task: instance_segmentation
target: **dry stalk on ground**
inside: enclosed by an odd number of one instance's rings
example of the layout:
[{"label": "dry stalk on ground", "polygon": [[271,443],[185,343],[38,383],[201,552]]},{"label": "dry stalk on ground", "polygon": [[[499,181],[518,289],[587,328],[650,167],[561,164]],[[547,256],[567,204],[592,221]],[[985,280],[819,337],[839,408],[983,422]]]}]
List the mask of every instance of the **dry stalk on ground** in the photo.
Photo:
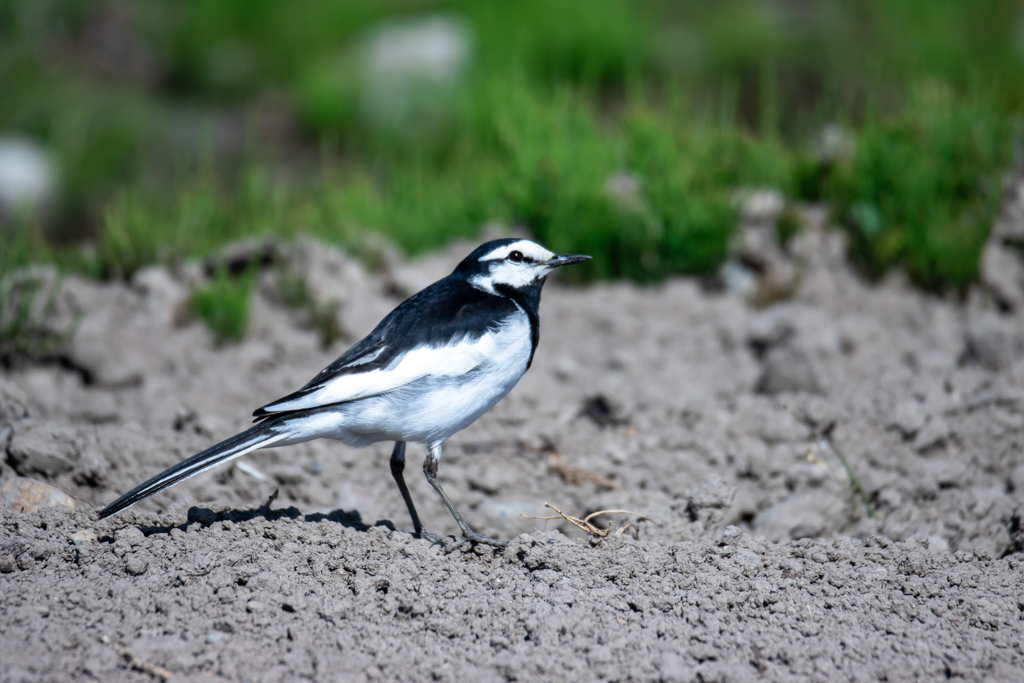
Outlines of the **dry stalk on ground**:
[{"label": "dry stalk on ground", "polygon": [[[611,533],[611,528],[600,528],[589,521],[601,515],[610,514],[623,514],[634,515],[644,521],[653,521],[643,515],[629,510],[603,510],[594,512],[583,518],[572,516],[560,510],[552,504],[545,502],[544,506],[555,511],[558,515],[548,516],[537,516],[521,515],[525,518],[529,519],[550,520],[562,518],[569,522],[578,528],[596,537],[601,538],[607,537]],[[639,539],[639,528],[632,522],[616,530],[616,536],[622,535],[628,528],[633,528],[635,537]]]}]

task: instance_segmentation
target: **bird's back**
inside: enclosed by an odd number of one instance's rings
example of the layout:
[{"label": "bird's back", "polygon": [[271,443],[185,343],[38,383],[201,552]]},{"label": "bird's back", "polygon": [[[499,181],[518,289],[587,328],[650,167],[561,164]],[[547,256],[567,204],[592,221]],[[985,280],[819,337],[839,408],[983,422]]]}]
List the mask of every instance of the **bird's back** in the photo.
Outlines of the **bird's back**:
[{"label": "bird's back", "polygon": [[408,299],[386,316],[368,336],[353,346],[299,390],[255,411],[254,416],[261,420],[271,415],[338,404],[396,390],[410,382],[431,374],[450,375],[477,367],[473,359],[482,349],[494,344],[489,338],[512,321],[523,321],[502,332],[500,347],[507,346],[509,336],[523,335],[527,342],[528,350],[526,363],[528,367],[536,341],[530,318],[512,299],[480,290],[460,279],[448,277],[431,285]]}]

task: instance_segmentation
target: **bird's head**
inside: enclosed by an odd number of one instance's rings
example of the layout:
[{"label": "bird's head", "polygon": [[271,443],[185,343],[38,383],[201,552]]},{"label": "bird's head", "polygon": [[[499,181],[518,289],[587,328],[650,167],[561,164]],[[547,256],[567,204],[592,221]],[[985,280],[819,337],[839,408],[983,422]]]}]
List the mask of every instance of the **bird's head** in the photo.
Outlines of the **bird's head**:
[{"label": "bird's head", "polygon": [[559,267],[588,260],[591,256],[581,255],[556,254],[529,240],[513,238],[493,240],[482,245],[463,260],[454,271],[476,287],[495,294],[502,286],[520,290],[542,284],[547,275]]}]

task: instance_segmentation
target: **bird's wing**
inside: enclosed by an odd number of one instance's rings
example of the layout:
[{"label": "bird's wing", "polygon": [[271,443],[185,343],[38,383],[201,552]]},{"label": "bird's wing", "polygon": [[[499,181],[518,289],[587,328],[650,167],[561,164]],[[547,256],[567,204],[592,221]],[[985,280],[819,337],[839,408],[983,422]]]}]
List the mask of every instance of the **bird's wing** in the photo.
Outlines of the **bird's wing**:
[{"label": "bird's wing", "polygon": [[514,304],[503,299],[481,300],[489,295],[468,291],[458,284],[441,281],[407,300],[384,319],[373,332],[346,352],[301,389],[255,411],[254,416],[259,419],[278,413],[309,409],[351,401],[388,392],[427,376],[447,376],[463,374],[472,370],[491,352],[489,339],[483,334],[493,323],[496,303],[500,314],[514,313]]},{"label": "bird's wing", "polygon": [[407,352],[388,365],[377,367],[367,364],[353,372],[339,371],[315,385],[303,389],[266,406],[257,411],[256,416],[260,417],[266,414],[309,409],[351,401],[388,392],[429,375],[437,376],[460,375],[470,371],[480,363],[479,347],[485,345],[485,340],[479,338],[475,340],[457,340],[451,345],[440,347],[423,346]]}]

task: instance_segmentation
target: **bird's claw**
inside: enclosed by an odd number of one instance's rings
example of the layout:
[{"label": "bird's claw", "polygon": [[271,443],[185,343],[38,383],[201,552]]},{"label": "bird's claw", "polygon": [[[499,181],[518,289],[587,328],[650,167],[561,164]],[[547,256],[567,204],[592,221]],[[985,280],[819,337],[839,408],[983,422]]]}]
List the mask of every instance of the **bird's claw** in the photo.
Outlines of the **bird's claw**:
[{"label": "bird's claw", "polygon": [[446,537],[435,534],[424,529],[420,529],[416,534],[420,539],[429,541],[431,546],[441,546],[443,550],[450,551],[454,542],[454,537]]},{"label": "bird's claw", "polygon": [[468,543],[475,544],[479,543],[489,545],[498,548],[503,548],[508,545],[508,541],[502,541],[485,536],[476,532],[465,533],[461,539],[456,539],[452,537],[439,536],[422,528],[418,533],[419,538],[429,541],[432,546],[439,545],[445,553],[450,553],[460,548]]},{"label": "bird's claw", "polygon": [[502,541],[485,536],[476,532],[470,532],[468,533],[464,533],[463,537],[458,543],[464,543],[484,544],[498,548],[503,548],[508,545],[508,541]]}]

